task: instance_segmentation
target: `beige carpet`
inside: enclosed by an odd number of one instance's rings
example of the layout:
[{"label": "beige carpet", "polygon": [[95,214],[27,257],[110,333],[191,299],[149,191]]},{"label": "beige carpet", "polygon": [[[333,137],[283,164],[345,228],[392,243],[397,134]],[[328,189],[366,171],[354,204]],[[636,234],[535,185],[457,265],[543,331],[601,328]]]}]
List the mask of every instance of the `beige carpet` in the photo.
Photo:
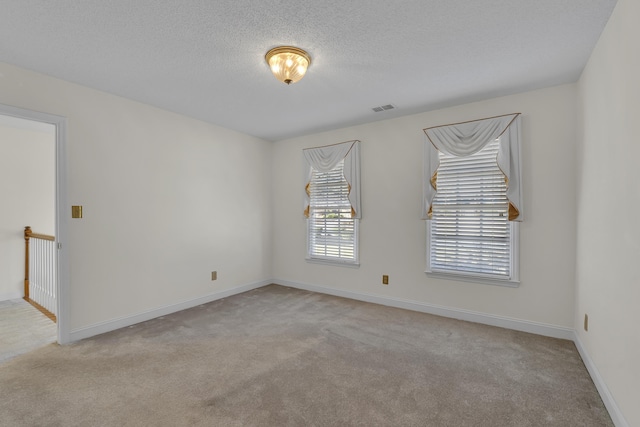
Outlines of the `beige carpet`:
[{"label": "beige carpet", "polygon": [[23,299],[0,301],[0,364],[17,356],[47,345],[57,341],[57,325],[37,309]]},{"label": "beige carpet", "polygon": [[609,426],[613,425],[572,342],[548,338],[272,285],[63,347],[54,344],[0,364],[0,419],[3,426],[561,426]]}]

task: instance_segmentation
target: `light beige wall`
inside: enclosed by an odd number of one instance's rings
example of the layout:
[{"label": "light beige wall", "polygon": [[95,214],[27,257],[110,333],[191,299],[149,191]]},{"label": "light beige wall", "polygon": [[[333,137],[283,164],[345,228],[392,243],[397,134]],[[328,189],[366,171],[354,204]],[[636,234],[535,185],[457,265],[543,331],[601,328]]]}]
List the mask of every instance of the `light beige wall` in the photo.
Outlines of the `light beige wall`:
[{"label": "light beige wall", "polygon": [[8,119],[0,122],[0,301],[24,296],[23,286],[24,276],[24,250],[25,246],[23,230],[25,226],[31,226],[34,231],[43,234],[55,235],[55,139],[52,125],[48,132],[21,127],[22,121],[15,120],[15,125],[11,125]]},{"label": "light beige wall", "polygon": [[[573,327],[575,252],[575,85],[567,85],[527,93],[287,140],[275,143],[273,155],[274,227],[274,275],[276,279],[402,299],[569,328]],[[420,219],[423,139],[423,128],[515,112],[523,113],[522,140],[523,177],[526,216],[521,228],[521,286],[515,289],[505,287],[435,279],[425,275],[425,222]],[[360,265],[358,269],[314,264],[305,261],[306,227],[302,214],[301,151],[305,148],[352,140],[362,140],[361,157],[363,214],[360,230]],[[382,274],[390,275],[390,283],[387,287],[380,283]]]},{"label": "light beige wall", "polygon": [[[5,64],[0,64],[0,103],[66,117],[68,121],[67,159],[68,169],[68,203],[84,206],[84,219],[69,220],[70,296],[70,330],[140,313],[238,286],[264,280],[271,276],[270,242],[270,164],[264,159],[270,156],[271,144],[262,140],[135,102]],[[211,270],[218,270],[218,281],[211,282]]]},{"label": "light beige wall", "polygon": [[[640,29],[636,23],[640,13],[640,3],[634,0],[619,0],[579,82],[580,105],[579,136],[580,144],[578,197],[576,327],[580,339],[588,352],[629,425],[640,425],[640,333],[637,328],[640,323],[640,273],[638,267],[640,256],[640,186],[638,175],[640,160],[640,140],[637,129],[640,116]],[[589,315],[589,329],[586,333],[581,327],[585,313]]]}]

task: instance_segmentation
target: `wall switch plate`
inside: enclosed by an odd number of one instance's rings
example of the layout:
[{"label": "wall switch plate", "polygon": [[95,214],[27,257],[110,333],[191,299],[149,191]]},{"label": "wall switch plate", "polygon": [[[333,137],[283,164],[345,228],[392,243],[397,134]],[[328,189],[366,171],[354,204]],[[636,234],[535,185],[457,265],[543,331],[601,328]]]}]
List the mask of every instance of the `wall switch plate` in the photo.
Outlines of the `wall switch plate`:
[{"label": "wall switch plate", "polygon": [[217,280],[217,271],[213,271],[211,274],[211,280],[213,281]]},{"label": "wall switch plate", "polygon": [[72,206],[72,218],[81,218],[83,217],[82,206]]},{"label": "wall switch plate", "polygon": [[388,285],[389,281],[389,276],[387,275],[383,275],[382,278],[382,284],[387,285]]}]

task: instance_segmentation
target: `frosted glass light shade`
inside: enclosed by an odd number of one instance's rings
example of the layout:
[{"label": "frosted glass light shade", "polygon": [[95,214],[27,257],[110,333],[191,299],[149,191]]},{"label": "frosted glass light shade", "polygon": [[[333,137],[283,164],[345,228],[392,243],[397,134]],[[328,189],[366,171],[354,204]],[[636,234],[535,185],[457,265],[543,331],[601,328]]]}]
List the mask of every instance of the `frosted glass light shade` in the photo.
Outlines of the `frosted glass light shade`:
[{"label": "frosted glass light shade", "polygon": [[287,84],[295,83],[303,78],[309,65],[311,64],[311,59],[307,52],[298,48],[290,46],[281,46],[268,51],[265,58],[272,72],[277,79]]}]

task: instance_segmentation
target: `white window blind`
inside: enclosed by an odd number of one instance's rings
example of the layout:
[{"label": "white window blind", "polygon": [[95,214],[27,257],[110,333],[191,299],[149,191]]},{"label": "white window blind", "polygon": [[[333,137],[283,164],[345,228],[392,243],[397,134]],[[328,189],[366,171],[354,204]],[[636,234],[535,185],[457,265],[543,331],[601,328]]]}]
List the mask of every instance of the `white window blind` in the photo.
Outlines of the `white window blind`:
[{"label": "white window blind", "polygon": [[508,219],[509,202],[506,195],[507,188],[505,176],[499,168],[496,159],[499,147],[499,139],[495,139],[474,155],[458,157],[439,151],[439,164],[436,181],[437,190],[432,206],[432,217],[430,225],[429,269],[433,272],[464,274],[511,280],[513,255],[512,242],[512,226]]},{"label": "white window blind", "polygon": [[341,160],[333,169],[327,172],[321,172],[313,169],[308,189],[309,197],[308,238],[308,258],[351,263],[357,263],[357,219],[352,218],[352,207],[348,198],[349,192],[349,185],[345,179],[343,169],[345,160]]}]

